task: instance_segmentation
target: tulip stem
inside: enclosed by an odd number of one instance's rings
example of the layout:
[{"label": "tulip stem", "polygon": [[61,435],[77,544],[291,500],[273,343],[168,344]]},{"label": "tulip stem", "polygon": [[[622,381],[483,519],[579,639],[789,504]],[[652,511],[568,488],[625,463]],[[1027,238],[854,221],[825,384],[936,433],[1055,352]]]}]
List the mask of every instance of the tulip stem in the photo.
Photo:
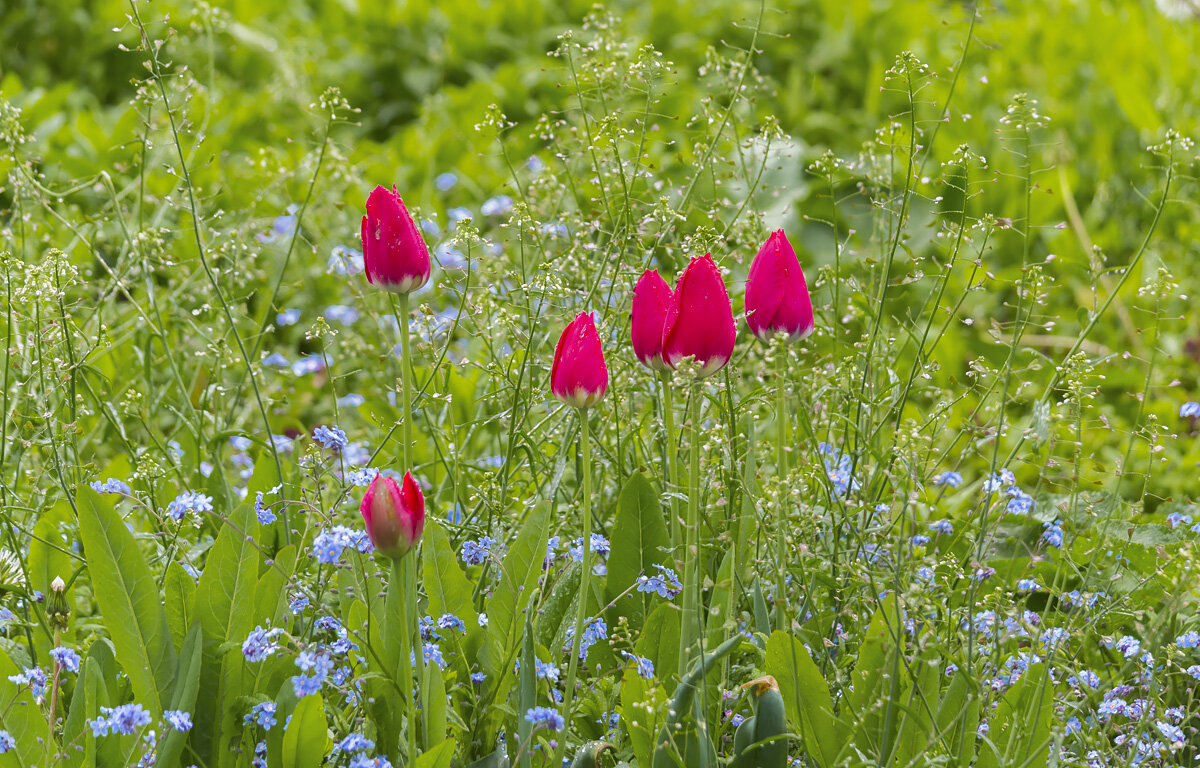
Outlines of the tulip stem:
[{"label": "tulip stem", "polygon": [[410,327],[409,294],[405,293],[400,295],[400,313],[402,357],[401,366],[401,390],[403,425],[403,455],[405,471],[413,471],[412,462],[412,409],[410,383],[411,354],[410,349]]},{"label": "tulip stem", "polygon": [[[420,633],[420,616],[418,590],[419,568],[418,545],[414,545],[407,558],[409,560],[408,603],[409,632],[413,640],[415,667],[416,692],[421,704],[421,745],[425,748],[429,748],[428,695],[428,687],[425,683],[424,643]],[[415,735],[409,738],[415,741]]]},{"label": "tulip stem", "polygon": [[590,440],[588,413],[586,407],[578,410],[581,424],[581,432],[583,515],[582,561],[581,584],[564,695],[563,714],[568,732],[572,722],[572,710],[575,693],[575,685],[582,641],[582,637],[589,599],[591,595],[592,560],[591,537],[592,522],[591,505],[591,473]]},{"label": "tulip stem", "polygon": [[683,567],[684,571],[679,664],[678,670],[681,679],[691,664],[694,647],[702,632],[699,566],[699,532],[700,444],[699,405],[700,395],[699,378],[695,373],[689,391],[689,416],[691,431],[689,486]]},{"label": "tulip stem", "polygon": [[677,550],[682,542],[677,494],[673,485],[678,482],[678,474],[674,420],[674,412],[670,370],[665,370],[660,373],[664,428],[663,444],[665,457],[664,476],[664,489],[669,494],[672,547]]},{"label": "tulip stem", "polygon": [[786,630],[788,625],[787,612],[786,574],[787,570],[786,523],[786,506],[789,495],[786,486],[787,464],[786,444],[787,438],[787,408],[786,404],[787,356],[788,350],[784,338],[778,338],[778,371],[776,386],[777,403],[776,408],[777,436],[777,477],[780,484],[779,500],[776,506],[777,524],[776,538],[778,550],[777,554],[778,560],[776,572],[776,629]]},{"label": "tulip stem", "polygon": [[412,672],[412,645],[414,633],[415,614],[410,615],[404,595],[409,581],[409,572],[403,558],[392,559],[391,577],[387,592],[386,609],[389,624],[395,620],[399,625],[398,632],[399,657],[396,671],[403,701],[402,711],[408,715],[407,734],[407,752],[404,765],[412,766],[416,761],[416,710],[414,704],[414,684]]}]

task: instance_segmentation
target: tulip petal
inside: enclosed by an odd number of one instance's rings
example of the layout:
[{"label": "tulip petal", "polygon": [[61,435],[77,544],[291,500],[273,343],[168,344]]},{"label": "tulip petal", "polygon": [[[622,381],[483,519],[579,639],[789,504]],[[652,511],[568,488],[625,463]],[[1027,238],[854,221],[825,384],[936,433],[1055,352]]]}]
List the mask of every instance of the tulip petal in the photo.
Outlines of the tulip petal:
[{"label": "tulip petal", "polygon": [[555,397],[575,407],[588,407],[602,399],[607,389],[608,375],[601,344],[592,316],[587,313],[580,313],[564,330],[557,344],[551,374],[551,390]]},{"label": "tulip petal", "polygon": [[431,260],[427,246],[397,191],[379,186],[369,196],[361,232],[365,269],[369,282],[396,293],[408,293],[419,288],[428,281],[431,271]]},{"label": "tulip petal", "polygon": [[756,255],[749,272],[745,300],[747,322],[752,332],[761,339],[766,339],[778,332],[783,332],[793,339],[804,337],[815,327],[811,299],[799,260],[782,229],[773,233]]},{"label": "tulip petal", "polygon": [[640,362],[649,367],[660,370],[667,368],[662,356],[663,331],[667,313],[672,297],[672,290],[665,280],[654,270],[647,270],[639,280],[634,290],[631,317],[631,340],[634,351]]},{"label": "tulip petal", "polygon": [[680,277],[673,295],[664,326],[663,353],[666,362],[673,368],[685,358],[692,357],[700,367],[698,375],[706,377],[720,370],[730,359],[736,340],[736,327],[733,320],[731,304],[722,276],[710,254],[702,257],[693,258]]}]

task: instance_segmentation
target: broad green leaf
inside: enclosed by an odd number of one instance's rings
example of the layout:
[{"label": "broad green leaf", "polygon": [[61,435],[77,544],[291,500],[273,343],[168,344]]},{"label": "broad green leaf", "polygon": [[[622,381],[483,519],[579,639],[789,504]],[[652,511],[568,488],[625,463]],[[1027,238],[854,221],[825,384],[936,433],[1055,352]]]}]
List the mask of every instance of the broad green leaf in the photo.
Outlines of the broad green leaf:
[{"label": "broad green leaf", "polygon": [[629,736],[633,751],[639,766],[651,766],[653,739],[665,721],[664,706],[668,698],[664,690],[652,681],[643,680],[633,669],[626,669],[622,680],[620,697],[621,703],[621,719]]},{"label": "broad green leaf", "polygon": [[446,739],[447,731],[447,699],[444,674],[440,667],[436,664],[426,664],[424,678],[424,687],[421,692],[423,698],[427,706],[425,721],[426,740],[430,743],[439,743]]},{"label": "broad green leaf", "polygon": [[[189,630],[182,647],[179,659],[179,672],[170,701],[170,709],[190,713],[194,713],[199,686],[203,655],[203,638],[202,625],[196,621]],[[168,726],[164,726],[165,733],[160,741],[157,751],[156,765],[165,768],[171,768],[179,763],[188,734],[174,730]]]},{"label": "broad green leaf", "polygon": [[428,614],[435,617],[450,613],[462,620],[466,627],[466,634],[463,640],[463,658],[455,658],[455,664],[463,677],[469,673],[468,664],[476,658],[485,634],[484,630],[478,626],[477,615],[472,600],[473,586],[461,568],[443,526],[436,521],[430,520],[426,526],[421,547],[422,571],[422,584],[428,597]]},{"label": "broad green leaf", "polygon": [[250,507],[244,504],[222,527],[209,553],[192,601],[193,620],[199,622],[203,630],[204,647],[199,699],[194,718],[196,734],[193,738],[198,751],[212,764],[224,764],[235,757],[226,746],[226,740],[238,737],[232,704],[242,692],[240,686],[253,682],[253,676],[242,675],[245,663],[239,646],[254,625],[255,590],[258,582],[259,553],[251,536],[256,532],[257,522]]},{"label": "broad green leaf", "polygon": [[1048,760],[1051,731],[1051,722],[1054,706],[1054,686],[1048,679],[1045,663],[1030,665],[1024,674],[1002,697],[991,720],[987,736],[980,747],[977,765],[981,768],[998,768],[1002,766],[1023,766],[1027,768],[1045,768]]},{"label": "broad green leaf", "polygon": [[467,768],[508,768],[509,764],[508,756],[504,747],[500,747],[495,751],[488,755],[470,764]]},{"label": "broad green leaf", "polygon": [[890,762],[906,765],[917,756],[924,754],[932,735],[933,720],[939,701],[941,669],[934,654],[926,653],[913,660],[908,669],[904,671],[906,704],[903,708],[895,743],[896,759]]},{"label": "broad green leaf", "polygon": [[[96,717],[96,697],[94,693],[89,697],[88,688],[89,676],[98,679],[93,669],[95,663],[89,656],[82,659],[68,709],[63,724],[63,743],[83,748],[66,750],[65,764],[71,768],[82,766],[89,768],[95,764],[94,744],[86,744],[85,727],[86,720]],[[92,705],[89,710],[89,699]]]},{"label": "broad green leaf", "polygon": [[762,591],[761,584],[761,579],[756,579],[754,584],[753,597],[753,603],[755,627],[756,634],[767,635],[771,634],[771,624],[765,598]]},{"label": "broad green leaf", "polygon": [[176,659],[167,619],[156,582],[131,533],[107,499],[83,485],[77,495],[80,533],[88,565],[91,584],[107,631],[116,649],[116,655],[129,679],[135,698],[157,716],[162,714],[162,701],[172,686],[176,669]]},{"label": "broad green leaf", "polygon": [[769,636],[766,646],[766,672],[775,678],[779,686],[788,718],[801,736],[803,749],[823,768],[835,765],[840,747],[829,688],[808,651],[798,639],[786,632],[777,630]]},{"label": "broad green leaf", "polygon": [[[528,611],[525,616],[517,689],[517,712],[522,713],[535,706],[537,694],[535,641],[531,618]],[[532,732],[532,723],[522,718],[517,721],[517,737],[520,744],[530,743],[529,739]],[[532,750],[525,750],[518,761],[518,768],[528,768],[532,763]]]},{"label": "broad green leaf", "polygon": [[28,567],[31,587],[45,594],[49,594],[51,582],[58,576],[67,582],[76,568],[67,552],[70,544],[64,531],[72,516],[70,508],[66,501],[59,501],[46,511],[34,527],[30,543]]},{"label": "broad green leaf", "polygon": [[31,768],[44,765],[45,755],[44,740],[47,736],[46,719],[30,694],[28,687],[21,689],[8,679],[20,672],[5,653],[0,653],[0,701],[3,705],[0,709],[0,729],[8,731],[16,743],[13,750],[0,756],[0,768],[15,766]]},{"label": "broad green leaf", "polygon": [[520,624],[518,619],[537,583],[546,549],[548,507],[542,503],[534,507],[503,561],[497,584],[486,606],[489,621],[486,659],[490,676],[497,686],[511,678],[512,663],[519,635]]},{"label": "broad green leaf", "polygon": [[431,519],[425,528],[422,550],[423,583],[429,600],[429,615],[438,616],[450,612],[469,625],[476,618],[472,606],[472,586],[459,566],[456,555],[442,525]]},{"label": "broad green leaf", "polygon": [[191,603],[196,587],[195,579],[176,561],[171,561],[167,567],[164,582],[164,606],[173,642],[177,648],[181,648],[191,623]]},{"label": "broad green leaf", "polygon": [[[531,511],[516,539],[512,544],[502,563],[496,587],[485,606],[489,621],[483,653],[484,668],[487,673],[489,686],[484,692],[492,702],[505,702],[513,683],[513,669],[520,635],[521,615],[537,585],[546,551],[548,506],[539,503]],[[484,738],[494,738],[504,714],[497,706],[488,711]]]},{"label": "broad green leaf", "polygon": [[541,601],[535,621],[536,640],[546,647],[555,647],[556,642],[565,635],[565,625],[573,621],[574,615],[572,608],[577,606],[577,600],[580,590],[582,571],[582,563],[571,561],[560,569],[557,577],[550,588],[549,595]]},{"label": "broad green leaf", "polygon": [[[664,511],[655,490],[643,475],[636,473],[630,476],[619,496],[615,530],[620,532],[620,546],[613,547],[608,559],[605,597],[610,603],[633,585],[641,573],[655,574],[654,565],[665,562],[664,550],[669,544],[669,536],[666,525]],[[634,627],[640,624],[643,616],[643,602],[637,592],[624,596],[617,604],[617,614],[626,616]]]},{"label": "broad green leaf", "polygon": [[414,763],[415,768],[450,768],[455,752],[455,743],[453,739],[446,739],[417,757]]},{"label": "broad green leaf", "polygon": [[[840,713],[839,731],[846,735],[853,734],[853,744],[863,754],[876,754],[891,738],[892,733],[885,733],[885,726],[889,724],[887,707],[894,707],[899,700],[880,703],[881,699],[892,699],[892,680],[899,684],[900,655],[903,651],[903,631],[897,614],[898,608],[894,595],[889,595],[875,612],[867,628],[851,678],[854,686],[846,698],[847,711]],[[897,713],[892,711],[890,724],[893,729],[897,723]]]},{"label": "broad green leaf", "polygon": [[291,716],[291,720],[284,734],[282,746],[283,767],[291,768],[318,768],[322,763],[329,747],[329,741],[322,697],[318,694],[312,694],[300,700]]},{"label": "broad green leaf", "polygon": [[650,613],[635,643],[635,650],[638,655],[649,659],[653,662],[657,675],[665,682],[672,682],[678,679],[680,616],[676,605],[664,602]]},{"label": "broad green leaf", "polygon": [[287,588],[295,569],[298,552],[296,545],[288,545],[281,549],[274,558],[272,564],[267,566],[265,572],[259,577],[255,590],[254,623],[273,626],[283,626],[286,620],[289,597]]}]

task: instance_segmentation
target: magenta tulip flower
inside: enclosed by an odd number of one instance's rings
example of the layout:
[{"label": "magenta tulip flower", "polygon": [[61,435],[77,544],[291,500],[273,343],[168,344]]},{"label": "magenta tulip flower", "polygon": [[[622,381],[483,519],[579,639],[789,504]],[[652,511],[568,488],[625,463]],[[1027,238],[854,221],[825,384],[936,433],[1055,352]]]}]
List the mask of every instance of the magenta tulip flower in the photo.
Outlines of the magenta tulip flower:
[{"label": "magenta tulip flower", "polygon": [[655,370],[666,370],[670,367],[664,362],[662,350],[664,325],[668,309],[672,299],[672,291],[666,281],[654,270],[646,270],[634,289],[632,304],[631,335],[632,344],[635,354],[641,363]]},{"label": "magenta tulip flower", "polygon": [[415,547],[423,532],[425,520],[424,498],[420,488],[410,473],[405,473],[402,486],[393,479],[378,473],[365,493],[360,506],[366,529],[372,543],[381,554],[398,560]]},{"label": "magenta tulip flower", "polygon": [[407,294],[422,287],[431,277],[431,261],[428,248],[397,191],[378,185],[368,198],[361,228],[365,272],[369,282],[382,288],[400,294]]},{"label": "magenta tulip flower", "polygon": [[678,280],[666,317],[663,332],[663,355],[667,364],[674,368],[685,358],[692,357],[699,366],[698,376],[702,378],[716,373],[727,363],[732,354],[736,337],[736,332],[729,296],[719,270],[711,256],[707,254],[703,257],[693,258]]},{"label": "magenta tulip flower", "polygon": [[551,372],[551,389],[554,396],[566,403],[578,408],[586,408],[600,401],[607,391],[608,375],[599,336],[592,317],[589,313],[580,313],[564,330],[557,344]]},{"label": "magenta tulip flower", "polygon": [[814,315],[809,291],[797,257],[783,230],[773,232],[759,251],[750,267],[745,297],[746,316],[750,329],[759,339],[766,340],[778,333],[785,333],[791,341],[802,338],[814,330]]}]

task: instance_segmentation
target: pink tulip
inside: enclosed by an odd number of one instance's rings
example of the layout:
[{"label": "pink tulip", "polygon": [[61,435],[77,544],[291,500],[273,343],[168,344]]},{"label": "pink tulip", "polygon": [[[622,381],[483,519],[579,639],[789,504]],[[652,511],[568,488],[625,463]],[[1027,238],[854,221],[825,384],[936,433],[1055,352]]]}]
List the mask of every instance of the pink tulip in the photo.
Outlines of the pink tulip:
[{"label": "pink tulip", "polygon": [[812,332],[814,325],[813,309],[807,285],[797,257],[783,230],[773,232],[759,251],[750,267],[745,297],[746,315],[750,329],[760,339],[765,340],[782,331],[792,340],[802,338]]},{"label": "pink tulip", "polygon": [[698,376],[706,377],[720,370],[730,359],[735,344],[736,332],[730,300],[720,272],[710,254],[703,257],[694,257],[679,278],[666,316],[663,334],[663,355],[668,365],[675,368],[683,358],[692,357],[699,366]]},{"label": "pink tulip", "polygon": [[656,270],[646,270],[634,289],[632,305],[632,322],[631,335],[633,348],[636,356],[644,365],[657,370],[666,370],[670,367],[664,362],[662,352],[664,323],[672,297],[671,288]]},{"label": "pink tulip", "polygon": [[586,408],[600,401],[606,394],[608,375],[599,336],[592,317],[589,313],[580,313],[564,330],[557,344],[551,374],[551,389],[554,396],[566,403],[578,408]]},{"label": "pink tulip", "polygon": [[405,473],[402,486],[392,478],[378,473],[364,494],[360,508],[370,540],[381,554],[398,560],[415,547],[422,534],[425,521],[424,501],[422,492],[410,473]]},{"label": "pink tulip", "polygon": [[428,248],[397,191],[378,186],[370,195],[366,205],[366,214],[362,219],[361,234],[365,271],[369,282],[387,290],[400,294],[407,294],[423,286],[430,278],[431,262]]}]

